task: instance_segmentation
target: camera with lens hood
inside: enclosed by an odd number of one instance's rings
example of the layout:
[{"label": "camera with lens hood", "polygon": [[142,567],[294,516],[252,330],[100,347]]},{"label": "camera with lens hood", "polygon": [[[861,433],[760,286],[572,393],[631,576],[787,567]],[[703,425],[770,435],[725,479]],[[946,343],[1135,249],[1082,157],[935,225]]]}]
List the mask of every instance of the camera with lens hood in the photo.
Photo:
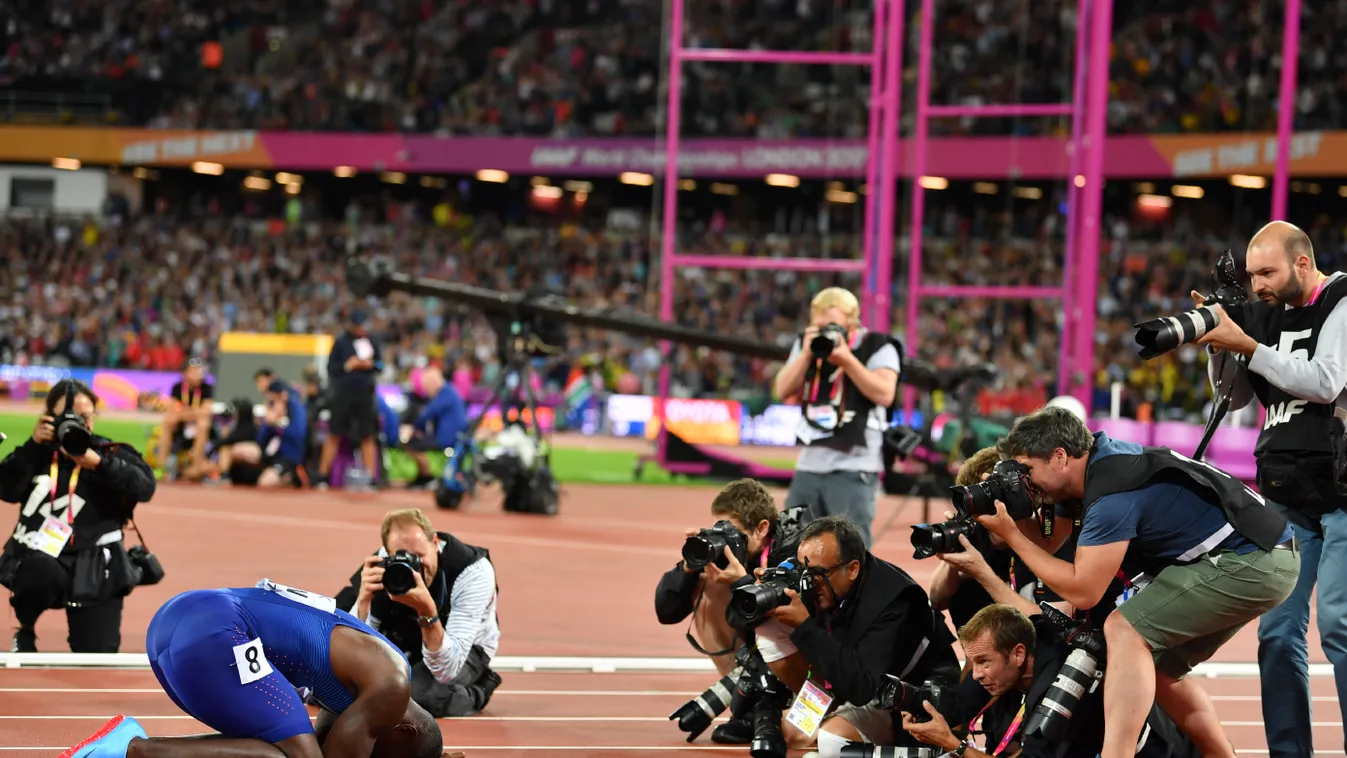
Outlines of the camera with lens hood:
[{"label": "camera with lens hood", "polygon": [[1035,508],[1028,486],[1028,468],[1015,460],[1002,460],[997,463],[986,480],[972,485],[949,487],[956,517],[942,523],[913,525],[911,540],[915,559],[925,559],[940,553],[962,552],[963,548],[958,539],[962,534],[981,552],[990,547],[989,535],[974,518],[979,515],[996,515],[995,502],[1002,501],[1012,519],[1018,520],[1034,516]]},{"label": "camera with lens hood", "polygon": [[741,565],[747,564],[747,539],[729,520],[716,521],[714,526],[701,529],[698,533],[687,538],[682,549],[682,555],[685,567],[694,572],[702,571],[709,563],[721,569],[728,567],[728,559],[725,554],[725,548],[729,547],[731,552]]},{"label": "camera with lens hood", "polygon": [[53,420],[56,438],[61,448],[69,455],[77,458],[82,456],[88,451],[92,444],[92,435],[83,416],[77,414],[68,408]]},{"label": "camera with lens hood", "polygon": [[399,550],[391,555],[384,558],[379,565],[384,569],[382,584],[389,595],[405,595],[416,587],[416,575],[420,573],[423,565],[420,557],[405,550]]},{"label": "camera with lens hood", "polygon": [[788,605],[791,601],[785,590],[793,590],[802,597],[812,590],[812,581],[806,569],[796,566],[792,560],[786,560],[776,567],[765,569],[756,584],[739,587],[732,591],[730,603],[734,610],[750,625],[761,623],[772,609]]},{"label": "camera with lens hood", "polygon": [[1083,696],[1096,692],[1104,676],[1106,645],[1103,632],[1090,626],[1086,620],[1074,620],[1045,601],[1039,604],[1045,619],[1064,635],[1070,652],[1048,690],[1028,718],[1025,729],[1025,735],[1041,735],[1050,742],[1058,742],[1066,738],[1068,724]]},{"label": "camera with lens hood", "polygon": [[1139,347],[1138,355],[1144,360],[1148,360],[1200,339],[1219,324],[1220,315],[1210,306],[1219,305],[1226,309],[1233,308],[1248,302],[1248,295],[1242,283],[1231,251],[1227,249],[1218,260],[1210,276],[1216,286],[1214,292],[1207,296],[1204,305],[1175,316],[1162,317],[1136,324],[1135,342]]}]

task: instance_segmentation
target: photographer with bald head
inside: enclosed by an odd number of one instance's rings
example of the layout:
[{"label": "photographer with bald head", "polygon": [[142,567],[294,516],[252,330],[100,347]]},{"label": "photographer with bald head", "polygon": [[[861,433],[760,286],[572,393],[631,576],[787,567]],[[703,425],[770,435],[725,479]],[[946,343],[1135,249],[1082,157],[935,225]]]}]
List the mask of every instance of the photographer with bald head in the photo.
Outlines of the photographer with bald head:
[{"label": "photographer with bald head", "polygon": [[1347,547],[1347,451],[1343,425],[1347,415],[1347,277],[1341,272],[1325,274],[1318,270],[1311,241],[1302,229],[1276,220],[1263,227],[1249,243],[1245,267],[1257,300],[1221,313],[1226,316],[1196,344],[1206,344],[1213,355],[1209,370],[1213,383],[1231,391],[1231,411],[1243,408],[1255,397],[1267,410],[1267,418],[1255,448],[1260,493],[1287,513],[1301,548],[1301,570],[1297,584],[1286,602],[1261,617],[1259,628],[1259,655],[1266,734],[1272,758],[1309,758],[1313,753],[1308,666],[1307,628],[1311,597],[1317,588],[1317,622],[1323,648],[1333,667],[1344,718],[1347,713],[1347,635],[1347,564],[1340,559]]}]

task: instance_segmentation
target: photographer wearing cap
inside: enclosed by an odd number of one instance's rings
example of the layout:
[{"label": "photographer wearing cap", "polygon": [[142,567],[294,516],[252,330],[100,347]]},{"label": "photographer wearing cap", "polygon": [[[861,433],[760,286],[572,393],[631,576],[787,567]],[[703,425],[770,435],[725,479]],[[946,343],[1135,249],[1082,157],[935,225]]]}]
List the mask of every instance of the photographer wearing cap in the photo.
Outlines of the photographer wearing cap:
[{"label": "photographer wearing cap", "polygon": [[[1347,547],[1347,442],[1343,438],[1343,422],[1347,415],[1347,276],[1339,271],[1327,276],[1318,270],[1309,236],[1293,225],[1278,221],[1265,225],[1249,242],[1245,269],[1258,300],[1220,311],[1227,315],[1196,344],[1206,344],[1213,355],[1208,371],[1214,384],[1230,393],[1230,411],[1245,408],[1255,397],[1267,410],[1267,418],[1255,448],[1259,492],[1288,516],[1302,550],[1302,569],[1297,585],[1286,602],[1264,615],[1259,624],[1259,659],[1266,738],[1273,757],[1309,758],[1313,753],[1307,633],[1311,596],[1317,592],[1317,624],[1324,652],[1333,666],[1339,699],[1347,696],[1347,563],[1337,559]],[[1203,298],[1194,292],[1194,301],[1201,306]],[[1347,717],[1347,699],[1339,704]]]},{"label": "photographer wearing cap", "polygon": [[1050,505],[1079,499],[1083,513],[1073,563],[1051,556],[1022,533],[1038,528],[1033,518],[1016,524],[999,498],[995,503],[996,515],[980,515],[977,520],[1004,540],[1042,581],[1077,608],[1092,609],[1101,601],[1121,570],[1140,590],[1120,598],[1120,606],[1103,623],[1108,652],[1104,704],[1108,721],[1102,758],[1132,756],[1152,701],[1158,702],[1208,756],[1234,755],[1206,691],[1185,677],[1194,666],[1209,659],[1249,621],[1280,604],[1292,590],[1299,572],[1299,553],[1285,519],[1252,491],[1225,472],[1162,447],[1147,447],[1091,432],[1080,418],[1063,408],[1046,407],[1017,420],[999,446],[1002,455],[1025,467],[1024,486]]},{"label": "photographer wearing cap", "polygon": [[[974,541],[963,535],[958,536],[962,551],[935,553],[940,562],[932,572],[929,587],[930,603],[935,610],[947,612],[954,629],[960,629],[980,610],[994,603],[1009,604],[1027,615],[1038,613],[1038,602],[1048,601],[1067,614],[1072,613],[1072,606],[1040,582],[999,536],[986,532],[980,525],[976,528],[983,533]],[[962,464],[956,476],[955,485],[961,487],[977,484],[986,478],[1001,458],[995,446],[981,449]],[[1069,533],[1069,528],[1055,532],[1055,545],[1064,542]],[[946,513],[946,519],[955,517],[953,513]]]},{"label": "photographer wearing cap", "polygon": [[809,506],[816,516],[844,515],[860,529],[866,547],[871,544],[871,528],[883,465],[883,430],[888,427],[886,409],[895,401],[901,359],[895,343],[885,334],[870,331],[861,325],[859,302],[854,294],[836,286],[817,293],[811,304],[811,323],[794,344],[789,358],[774,380],[774,393],[779,399],[801,396],[802,414],[797,431],[797,441],[805,446],[800,452],[786,500],[786,507]]},{"label": "photographer wearing cap", "polygon": [[387,512],[381,526],[382,547],[351,577],[350,584],[335,597],[338,605],[379,631],[405,654],[412,666],[412,699],[436,718],[470,716],[484,709],[502,679],[489,666],[499,647],[496,575],[487,549],[463,543],[449,533],[435,531],[428,518],[418,508]]},{"label": "photographer wearing cap", "polygon": [[71,652],[107,653],[118,652],[124,598],[136,585],[156,583],[163,573],[153,556],[138,550],[133,557],[123,545],[123,525],[132,518],[136,504],[150,501],[157,487],[153,471],[134,448],[93,434],[98,398],[88,386],[76,380],[62,380],[52,387],[32,436],[0,462],[0,501],[22,504],[15,531],[0,555],[0,584],[13,591],[10,601],[19,624],[14,643],[15,652],[37,652],[35,622],[48,609],[65,608],[69,628],[68,641]]},{"label": "photographer wearing cap", "polygon": [[[837,758],[846,743],[858,741],[880,745],[919,745],[901,729],[900,715],[870,705],[889,674],[900,679],[954,683],[959,675],[959,665],[951,646],[953,638],[931,609],[925,591],[901,569],[874,556],[865,547],[859,529],[843,517],[829,516],[812,521],[800,536],[795,583],[801,591],[786,586],[779,600],[764,600],[768,621],[757,628],[758,649],[776,676],[797,698],[783,728],[791,747],[804,748],[817,741],[820,758]],[[826,715],[820,723],[801,720],[799,710],[812,702]],[[771,575],[758,570],[759,583],[751,588],[760,598],[779,593],[763,581]]]},{"label": "photographer wearing cap", "polygon": [[[913,685],[894,687],[893,706],[902,712],[903,729],[923,743],[937,747],[958,758],[1014,757],[1021,758],[1066,758],[1097,755],[1102,748],[1105,728],[1103,703],[1092,677],[1101,662],[1099,632],[1080,632],[1038,612],[1029,615],[1007,604],[992,604],[980,610],[958,631],[970,672],[954,687],[935,695]],[[1148,758],[1197,758],[1198,752],[1158,707],[1153,707],[1134,754]],[[982,749],[975,747],[971,737],[976,732],[984,737]],[[1065,675],[1071,686],[1057,687],[1058,675]]]}]

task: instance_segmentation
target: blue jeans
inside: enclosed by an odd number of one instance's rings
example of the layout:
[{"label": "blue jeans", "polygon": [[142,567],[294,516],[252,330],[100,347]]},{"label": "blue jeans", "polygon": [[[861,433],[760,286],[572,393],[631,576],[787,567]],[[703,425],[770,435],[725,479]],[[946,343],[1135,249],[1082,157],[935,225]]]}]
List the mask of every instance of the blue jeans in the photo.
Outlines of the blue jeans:
[{"label": "blue jeans", "polygon": [[1258,629],[1259,646],[1258,653],[1262,694],[1262,709],[1270,758],[1311,758],[1314,753],[1311,723],[1312,706],[1309,686],[1307,637],[1311,595],[1317,587],[1317,625],[1323,649],[1333,669],[1343,720],[1347,721],[1347,672],[1347,512],[1338,510],[1321,517],[1323,537],[1292,523],[1301,550],[1301,570],[1297,584],[1285,602],[1262,616]]}]

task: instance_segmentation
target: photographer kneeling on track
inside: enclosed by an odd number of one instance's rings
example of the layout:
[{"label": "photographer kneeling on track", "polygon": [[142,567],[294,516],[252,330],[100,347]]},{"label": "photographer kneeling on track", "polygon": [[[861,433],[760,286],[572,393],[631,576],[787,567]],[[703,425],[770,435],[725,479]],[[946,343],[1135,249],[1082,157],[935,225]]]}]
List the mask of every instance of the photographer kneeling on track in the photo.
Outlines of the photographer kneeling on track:
[{"label": "photographer kneeling on track", "polygon": [[465,544],[447,532],[436,532],[426,515],[417,508],[387,512],[381,527],[382,547],[351,577],[351,584],[336,595],[337,604],[384,635],[405,654],[412,665],[412,699],[436,718],[470,716],[485,708],[502,679],[489,666],[499,646],[496,575],[487,549]]},{"label": "photographer kneeling on track", "polygon": [[1286,600],[1299,575],[1299,552],[1285,517],[1231,475],[1163,447],[1146,447],[1090,432],[1082,420],[1063,408],[1046,407],[1018,420],[998,445],[1003,456],[1017,460],[1026,470],[1025,487],[1041,495],[1045,504],[1080,500],[1083,516],[1073,563],[1054,558],[1026,536],[1038,526],[997,500],[996,515],[980,515],[977,521],[1004,540],[1047,586],[1078,608],[1091,609],[1102,600],[1121,569],[1132,578],[1129,592],[1103,624],[1109,655],[1104,702],[1107,720],[1103,758],[1132,756],[1152,702],[1158,702],[1208,756],[1234,756],[1207,692],[1185,676],[1198,664],[1208,660],[1247,623]]},{"label": "photographer kneeling on track", "polygon": [[811,324],[794,344],[789,358],[774,380],[774,393],[780,399],[801,395],[802,413],[796,440],[803,444],[786,499],[786,507],[809,506],[814,516],[844,515],[860,530],[866,547],[871,545],[871,528],[883,470],[883,431],[889,426],[885,409],[892,405],[896,396],[901,357],[896,343],[886,334],[870,331],[861,325],[859,302],[853,293],[833,286],[818,293],[811,303]]},{"label": "photographer kneeling on track", "polygon": [[958,680],[959,666],[948,629],[931,608],[925,592],[905,571],[874,556],[866,549],[859,529],[843,517],[829,516],[812,521],[802,533],[796,559],[775,568],[757,570],[758,584],[737,588],[731,600],[734,626],[756,626],[757,646],[764,660],[789,692],[799,693],[783,727],[791,747],[804,748],[817,741],[820,758],[837,758],[849,741],[917,747],[920,743],[902,730],[898,715],[871,705],[887,675],[950,685]]},{"label": "photographer kneeling on track", "polygon": [[70,651],[80,653],[111,653],[119,651],[124,598],[137,586],[157,583],[164,575],[157,559],[142,546],[124,548],[122,527],[133,518],[135,505],[150,501],[157,487],[154,472],[135,449],[93,434],[98,398],[88,386],[75,380],[62,380],[51,387],[33,435],[0,462],[0,501],[23,504],[15,531],[0,555],[0,584],[12,590],[11,603],[19,624],[13,645],[14,652],[37,652],[35,622],[48,609],[66,608]]},{"label": "photographer kneeling on track", "polygon": [[[876,699],[877,705],[901,712],[905,731],[957,758],[1009,757],[1014,758],[1073,758],[1097,755],[1102,748],[1105,730],[1103,705],[1097,684],[1106,656],[1103,634],[1063,615],[1046,603],[1031,615],[1007,604],[992,604],[980,610],[958,631],[970,673],[954,687],[918,686],[891,679]],[[1134,754],[1146,758],[1198,758],[1196,749],[1158,707],[1153,707]],[[981,733],[985,738],[981,751],[971,742],[971,735]]]},{"label": "photographer kneeling on track", "polygon": [[[1001,458],[995,446],[980,450],[964,462],[956,475],[954,495],[962,513],[945,513],[947,521],[938,525],[914,524],[913,542],[918,560],[935,555],[941,562],[932,572],[929,588],[931,606],[938,611],[947,611],[954,629],[960,629],[980,610],[993,603],[1012,605],[1027,615],[1038,613],[1038,602],[1047,601],[1068,615],[1074,609],[1038,580],[1001,538],[988,532],[975,521],[969,507],[961,504],[975,491],[987,488],[981,483],[990,477]],[[1054,554],[1070,535],[1070,529],[1056,529],[1044,548]]]},{"label": "photographer kneeling on track", "polygon": [[[718,520],[712,527],[688,531],[680,562],[661,577],[655,592],[655,611],[661,624],[673,625],[692,615],[687,639],[697,652],[711,656],[722,678],[717,684],[734,697],[728,699],[717,689],[706,702],[711,708],[704,710],[696,700],[689,704],[698,708],[673,714],[692,742],[726,707],[732,708],[730,721],[715,728],[711,740],[724,744],[743,744],[752,741],[751,710],[739,690],[745,664],[736,652],[739,642],[752,642],[751,629],[741,634],[730,626],[726,617],[733,588],[754,583],[745,566],[770,567],[795,556],[803,519],[809,515],[805,507],[779,513],[771,493],[757,479],[745,478],[727,484],[710,504],[711,515]],[[697,642],[698,638],[709,643],[710,651]]]}]

